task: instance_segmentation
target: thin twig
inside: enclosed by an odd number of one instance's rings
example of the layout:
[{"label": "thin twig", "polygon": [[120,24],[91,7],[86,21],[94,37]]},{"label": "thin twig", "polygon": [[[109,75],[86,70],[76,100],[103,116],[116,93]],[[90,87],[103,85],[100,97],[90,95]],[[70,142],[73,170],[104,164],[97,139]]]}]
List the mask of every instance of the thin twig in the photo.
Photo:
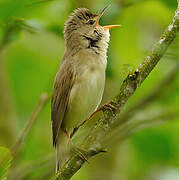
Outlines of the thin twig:
[{"label": "thin twig", "polygon": [[168,110],[164,111],[163,111],[157,115],[153,117],[149,118],[148,118],[141,120],[136,121],[130,125],[129,126],[128,128],[130,133],[129,133],[130,135],[135,133],[136,132],[140,130],[146,129],[152,127],[153,127],[154,124],[160,124],[169,120],[172,120],[179,117],[179,108],[173,107]]},{"label": "thin twig", "polygon": [[25,139],[29,132],[32,127],[33,124],[38,117],[38,116],[48,101],[49,97],[47,93],[42,93],[36,106],[35,106],[34,110],[31,115],[24,127],[24,130],[23,128],[22,132],[16,142],[11,148],[11,151],[14,156],[17,152],[18,152],[22,145]]},{"label": "thin twig", "polygon": [[[142,119],[138,120],[137,117],[131,121],[126,122],[120,126],[117,130],[105,139],[105,141],[108,145],[113,144],[117,142],[121,141],[121,135],[123,139],[129,138],[128,137],[133,134],[137,131],[149,128],[154,126],[155,125],[159,125],[164,122],[168,120],[172,120],[179,117],[179,108],[173,107],[166,110],[162,110],[162,111],[153,116],[145,117]],[[114,138],[111,138],[112,137]]]},{"label": "thin twig", "polygon": [[25,179],[25,177],[26,177],[31,173],[39,170],[45,167],[49,167],[49,171],[52,171],[53,168],[55,168],[54,162],[55,158],[54,153],[50,153],[50,154],[43,156],[35,160],[32,160],[27,163],[21,164],[23,165],[18,166],[13,169],[8,173],[8,178],[6,179],[10,180],[19,179],[17,180]]}]

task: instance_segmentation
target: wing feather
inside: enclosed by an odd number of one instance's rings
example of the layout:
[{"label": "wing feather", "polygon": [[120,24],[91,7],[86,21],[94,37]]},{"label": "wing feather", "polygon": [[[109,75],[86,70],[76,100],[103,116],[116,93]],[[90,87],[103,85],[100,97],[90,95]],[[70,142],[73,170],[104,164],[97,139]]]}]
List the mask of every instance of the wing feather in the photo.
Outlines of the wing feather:
[{"label": "wing feather", "polygon": [[58,134],[63,120],[65,115],[65,113],[68,107],[69,98],[72,87],[74,83],[75,75],[73,67],[73,65],[67,61],[63,61],[58,72],[57,73],[55,80],[52,96],[51,105],[51,117],[52,123],[53,141],[53,146],[55,146],[56,147],[58,139],[59,134]]}]

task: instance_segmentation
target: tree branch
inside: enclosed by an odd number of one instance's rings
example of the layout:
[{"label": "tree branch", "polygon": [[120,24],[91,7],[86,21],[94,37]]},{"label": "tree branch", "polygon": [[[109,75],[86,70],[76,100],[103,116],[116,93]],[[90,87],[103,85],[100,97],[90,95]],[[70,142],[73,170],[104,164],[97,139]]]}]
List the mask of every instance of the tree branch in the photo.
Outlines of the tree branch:
[{"label": "tree branch", "polygon": [[[142,120],[138,120],[136,121],[132,124],[128,126],[128,135],[134,134],[136,132],[142,129],[145,129],[150,127],[154,124],[161,124],[163,122],[170,120],[172,120],[179,117],[179,108],[173,107],[168,110],[160,112],[159,114],[154,116],[154,117],[147,118]],[[124,137],[127,138],[127,137],[128,136]]]},{"label": "tree branch", "polygon": [[42,93],[37,104],[34,109],[34,110],[31,115],[24,127],[24,130],[23,128],[22,132],[19,137],[15,143],[11,148],[11,153],[14,155],[18,152],[22,145],[24,141],[24,140],[29,132],[33,124],[37,118],[39,114],[44,107],[48,101],[49,97],[47,93]]},{"label": "tree branch", "polygon": [[8,180],[12,180],[16,179],[21,180],[27,179],[27,176],[33,172],[36,172],[45,167],[48,167],[49,172],[50,170],[51,172],[54,167],[54,163],[55,159],[54,153],[51,153],[49,154],[39,158],[37,158],[34,160],[28,161],[28,163],[23,163],[23,164],[11,169],[12,170],[8,172],[8,176],[7,178]]},{"label": "tree branch", "polygon": [[[156,86],[148,95],[144,97],[144,99],[140,101],[129,109],[120,115],[118,120],[114,123],[112,127],[112,131],[110,134],[110,136],[105,139],[105,142],[109,144],[113,143],[118,142],[120,138],[119,135],[119,131],[121,134],[124,130],[125,128],[128,132],[128,126],[132,125],[134,123],[130,121],[135,121],[135,120],[131,118],[134,117],[136,113],[139,110],[143,109],[152,102],[156,100],[159,96],[167,90],[167,86],[171,86],[170,85],[173,81],[179,72],[179,63],[177,63],[162,81],[158,84]],[[109,139],[113,136],[112,141],[109,142]],[[150,121],[142,120],[145,122],[149,122],[150,124]],[[162,114],[166,114],[165,110]],[[152,119],[156,119],[158,118],[154,118]],[[174,107],[173,109],[175,109]],[[144,118],[145,120],[145,117]]]},{"label": "tree branch", "polygon": [[[15,134],[13,125],[11,122],[16,120],[16,116],[15,111],[12,104],[11,92],[9,90],[9,84],[5,70],[3,52],[4,50],[10,42],[14,40],[20,30],[25,30],[29,32],[33,32],[34,28],[27,24],[24,20],[24,19],[12,17],[7,23],[4,23],[0,22],[0,27],[2,27],[2,37],[0,43],[0,86],[1,84],[0,93],[0,119],[1,123],[0,124],[0,130],[1,128],[0,135],[0,140],[2,144],[10,145],[8,143],[14,141],[14,135]],[[6,133],[6,138],[4,138],[4,133]]]},{"label": "tree branch", "polygon": [[128,110],[126,111],[120,116],[118,122],[114,124],[114,128],[116,129],[123,124],[130,120],[130,119],[134,114],[136,111],[137,110],[138,110],[145,107],[150,103],[157,99],[157,97],[159,97],[162,92],[163,94],[163,90],[166,90],[165,87],[170,85],[172,83],[176,76],[179,72],[179,61],[177,64],[176,63],[172,69],[162,81],[158,84],[153,89],[144,99],[140,101]]},{"label": "tree branch", "polygon": [[[121,126],[118,130],[118,131],[119,132],[115,131],[115,135],[113,134],[109,136],[105,139],[105,142],[108,142],[108,146],[117,142],[121,142],[123,140],[127,138],[136,132],[137,132],[140,130],[146,129],[154,126],[155,125],[160,125],[160,124],[169,120],[172,120],[179,117],[179,108],[173,107],[166,110],[163,110],[157,114],[151,117],[140,119],[141,120],[136,119],[129,123],[126,122],[126,123]],[[111,141],[111,137],[113,137],[112,139]]]},{"label": "tree branch", "polygon": [[[175,38],[179,30],[179,6],[176,11],[172,22],[161,36],[159,41],[156,44],[150,53],[138,67],[133,74],[129,74],[122,84],[117,97],[113,99],[113,104],[117,109],[116,113],[111,113],[111,111],[107,111],[99,117],[96,123],[84,140],[80,147],[80,148],[85,149],[84,155],[87,159],[101,152],[103,148],[101,143],[110,130],[112,124],[117,120],[117,116],[120,112],[122,108],[130,97],[135,91],[142,83],[150,73],[159,61],[166,51],[169,46]],[[58,172],[52,179],[53,180],[59,179],[60,180],[69,180],[81,167],[84,164],[85,160],[81,158],[78,154],[72,154],[69,159],[61,168]]]}]

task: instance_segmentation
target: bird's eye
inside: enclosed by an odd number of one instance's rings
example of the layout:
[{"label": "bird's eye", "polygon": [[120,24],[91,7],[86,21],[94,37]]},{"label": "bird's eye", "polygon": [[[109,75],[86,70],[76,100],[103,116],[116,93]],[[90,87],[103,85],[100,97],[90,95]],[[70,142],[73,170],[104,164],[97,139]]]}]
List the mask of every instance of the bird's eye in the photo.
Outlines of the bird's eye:
[{"label": "bird's eye", "polygon": [[89,19],[88,24],[92,25],[96,22],[94,20],[90,20]]}]

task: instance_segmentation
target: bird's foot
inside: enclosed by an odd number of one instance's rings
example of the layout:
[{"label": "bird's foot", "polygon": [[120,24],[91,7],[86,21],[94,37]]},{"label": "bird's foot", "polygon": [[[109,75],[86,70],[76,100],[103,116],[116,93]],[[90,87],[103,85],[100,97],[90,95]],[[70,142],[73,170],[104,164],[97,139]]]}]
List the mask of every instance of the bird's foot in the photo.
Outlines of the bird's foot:
[{"label": "bird's foot", "polygon": [[71,138],[75,135],[79,128],[85,124],[86,122],[87,124],[87,121],[91,119],[91,117],[92,119],[94,115],[101,111],[106,112],[104,111],[108,111],[106,110],[113,112],[111,113],[116,113],[118,111],[117,107],[114,106],[115,103],[113,101],[109,101],[111,102],[105,104],[90,115],[88,119],[84,120],[78,127],[74,128],[71,134],[70,133],[70,138]]},{"label": "bird's foot", "polygon": [[92,113],[89,117],[90,118],[88,118],[81,123],[80,125],[73,129],[72,133],[70,134],[70,138],[71,138],[75,135],[79,128],[85,124],[85,122],[86,124],[88,120],[89,120],[96,114],[103,109],[99,108],[99,109]]},{"label": "bird's foot", "polygon": [[82,153],[86,151],[82,149],[76,147],[72,141],[72,137],[71,136],[73,132],[69,135],[69,134],[66,130],[64,131],[66,135],[69,140],[69,142],[71,145],[73,151],[78,154],[79,157],[85,161],[87,161],[88,163],[88,161],[84,154]]},{"label": "bird's foot", "polygon": [[111,101],[105,104],[100,108],[102,112],[103,110],[103,112],[108,111],[106,110],[113,112],[111,113],[115,113],[119,110],[118,109],[115,105],[115,102]]},{"label": "bird's foot", "polygon": [[73,145],[72,150],[83,160],[89,163],[88,159],[87,158],[84,154],[85,150],[77,147]]}]

